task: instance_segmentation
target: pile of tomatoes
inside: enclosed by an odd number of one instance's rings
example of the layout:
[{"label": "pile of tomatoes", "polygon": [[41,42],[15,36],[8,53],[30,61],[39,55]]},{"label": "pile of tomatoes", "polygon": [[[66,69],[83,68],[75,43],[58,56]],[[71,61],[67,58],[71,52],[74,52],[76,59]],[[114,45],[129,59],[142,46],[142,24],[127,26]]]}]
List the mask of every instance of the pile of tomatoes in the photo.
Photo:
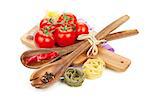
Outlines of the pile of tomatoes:
[{"label": "pile of tomatoes", "polygon": [[52,18],[44,18],[40,23],[40,27],[39,31],[35,34],[35,41],[36,45],[40,48],[51,48],[57,45],[57,46],[61,46],[62,47],[74,44],[77,38],[80,34],[88,34],[89,32],[88,25],[87,27],[86,23],[81,22],[77,21],[77,20],[76,16],[70,13],[63,13],[62,16],[61,14],[57,20],[55,20]]}]

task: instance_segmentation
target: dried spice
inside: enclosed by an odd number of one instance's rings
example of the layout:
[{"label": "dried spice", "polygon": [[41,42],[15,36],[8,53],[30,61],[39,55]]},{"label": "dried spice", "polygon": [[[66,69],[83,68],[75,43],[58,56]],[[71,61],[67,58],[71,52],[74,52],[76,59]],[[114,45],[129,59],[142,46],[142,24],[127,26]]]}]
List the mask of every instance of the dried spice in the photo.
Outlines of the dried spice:
[{"label": "dried spice", "polygon": [[47,83],[52,79],[54,79],[56,77],[51,73],[46,72],[44,76],[42,76],[41,81],[46,84]]},{"label": "dried spice", "polygon": [[40,62],[43,60],[53,59],[54,58],[58,56],[59,54],[56,52],[51,52],[47,53],[35,55],[25,58],[25,63],[28,65],[35,63]]}]

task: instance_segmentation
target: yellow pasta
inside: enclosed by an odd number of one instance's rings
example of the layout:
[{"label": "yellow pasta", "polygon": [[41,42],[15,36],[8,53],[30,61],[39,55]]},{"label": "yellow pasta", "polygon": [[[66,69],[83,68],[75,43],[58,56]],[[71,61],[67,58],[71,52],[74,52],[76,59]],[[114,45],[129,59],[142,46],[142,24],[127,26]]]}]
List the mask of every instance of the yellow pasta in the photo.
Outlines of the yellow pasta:
[{"label": "yellow pasta", "polygon": [[48,18],[53,17],[51,18],[56,18],[56,20],[59,16],[59,13],[58,12],[48,11],[47,12],[45,17]]},{"label": "yellow pasta", "polygon": [[83,68],[83,72],[84,72],[86,78],[89,79],[95,79],[101,76],[105,67],[105,63],[102,59],[98,57],[99,58],[92,58],[87,60],[82,67]]}]

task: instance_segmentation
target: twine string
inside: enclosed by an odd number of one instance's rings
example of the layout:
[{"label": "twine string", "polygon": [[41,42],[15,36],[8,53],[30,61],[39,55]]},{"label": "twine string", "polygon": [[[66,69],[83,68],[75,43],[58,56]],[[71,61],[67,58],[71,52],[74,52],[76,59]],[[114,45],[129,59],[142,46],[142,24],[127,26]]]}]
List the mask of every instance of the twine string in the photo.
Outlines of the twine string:
[{"label": "twine string", "polygon": [[88,34],[82,34],[78,36],[77,40],[83,40],[87,39],[91,45],[91,46],[87,52],[87,55],[88,57],[92,55],[94,56],[98,54],[98,45],[100,45],[106,42],[108,40],[103,39],[97,40],[95,36],[98,34],[95,32],[91,32]]}]

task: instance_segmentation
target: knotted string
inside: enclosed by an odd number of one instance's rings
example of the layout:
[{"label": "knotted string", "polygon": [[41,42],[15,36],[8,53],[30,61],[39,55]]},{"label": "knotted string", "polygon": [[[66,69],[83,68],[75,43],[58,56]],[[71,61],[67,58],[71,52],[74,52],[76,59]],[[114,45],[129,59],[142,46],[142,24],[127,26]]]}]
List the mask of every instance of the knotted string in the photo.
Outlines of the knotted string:
[{"label": "knotted string", "polygon": [[88,51],[87,54],[88,57],[92,55],[94,56],[98,54],[98,49],[97,45],[100,45],[106,42],[106,40],[105,39],[97,40],[95,36],[98,34],[95,32],[91,32],[88,34],[82,34],[78,36],[77,40],[82,40],[87,39],[91,45],[91,46]]}]

